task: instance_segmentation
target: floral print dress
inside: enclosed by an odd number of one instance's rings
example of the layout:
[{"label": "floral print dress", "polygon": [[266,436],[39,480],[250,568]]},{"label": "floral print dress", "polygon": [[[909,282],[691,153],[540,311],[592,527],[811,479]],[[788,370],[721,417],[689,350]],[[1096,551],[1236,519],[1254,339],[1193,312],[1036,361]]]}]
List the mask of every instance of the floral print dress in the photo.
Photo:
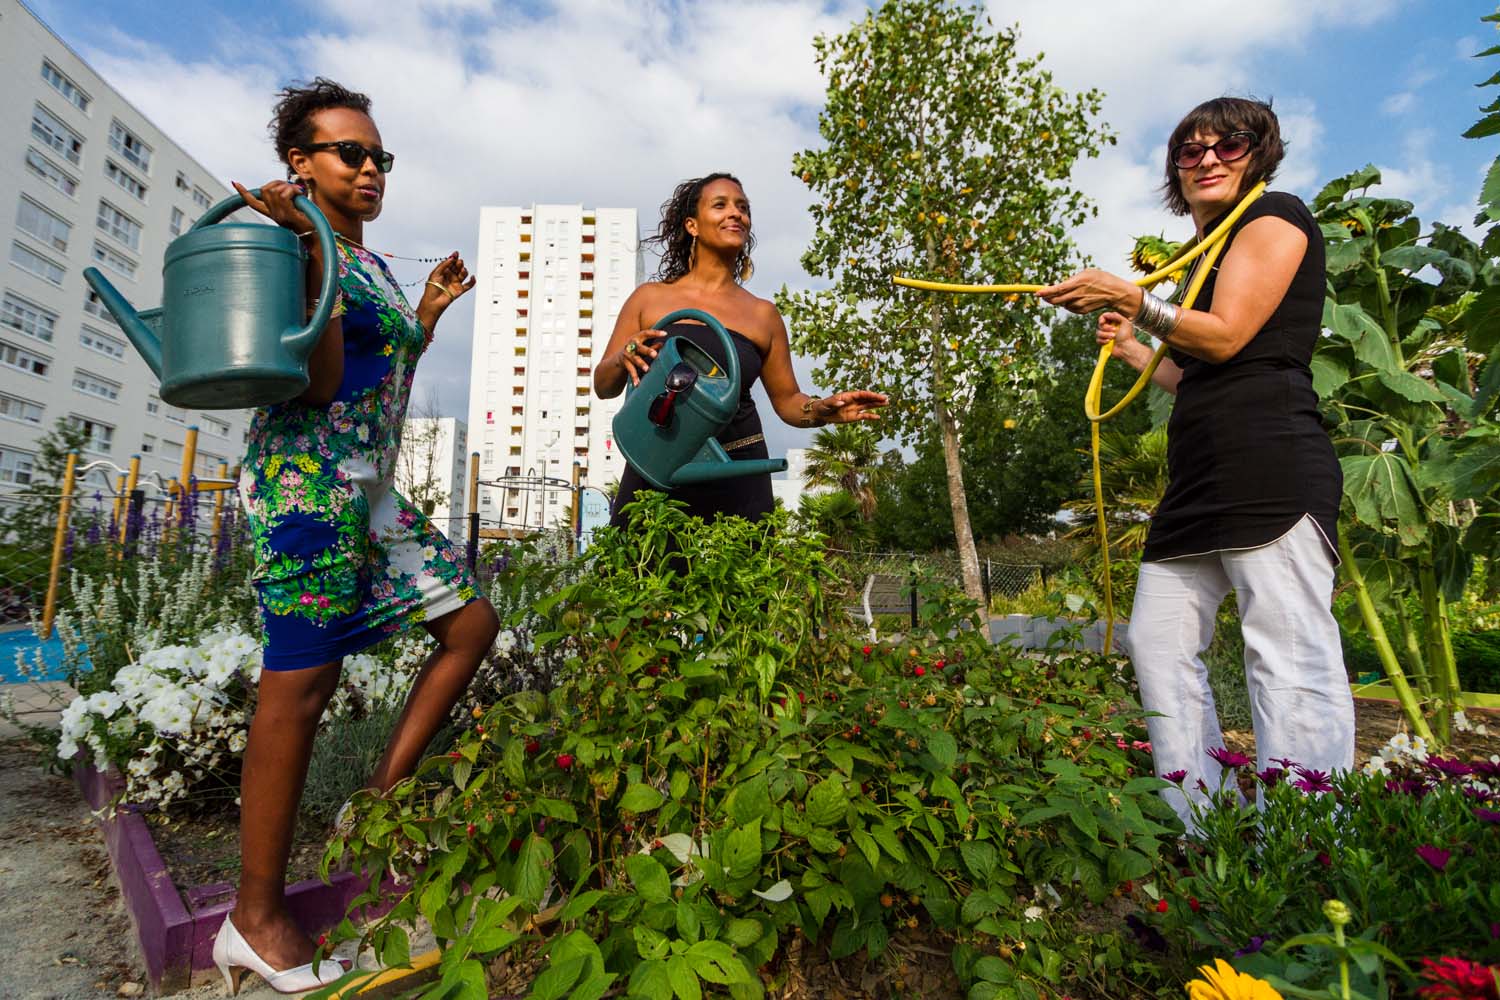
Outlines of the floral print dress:
[{"label": "floral print dress", "polygon": [[478,598],[477,586],[462,556],[417,508],[393,489],[401,431],[415,369],[427,342],[424,329],[382,260],[366,250],[338,241],[344,347],[343,378],[334,400],[326,406],[309,406],[294,400],[256,411],[239,484],[255,545],[254,581],[264,626],[264,668],[290,670],[322,665],[353,653],[415,623],[437,619]]}]

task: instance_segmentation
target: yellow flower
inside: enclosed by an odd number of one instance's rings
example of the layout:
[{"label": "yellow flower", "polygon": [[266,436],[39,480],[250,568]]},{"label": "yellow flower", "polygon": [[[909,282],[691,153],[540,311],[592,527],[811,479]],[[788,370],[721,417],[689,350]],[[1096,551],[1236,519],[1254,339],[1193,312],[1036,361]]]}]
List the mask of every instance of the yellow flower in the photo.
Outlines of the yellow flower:
[{"label": "yellow flower", "polygon": [[283,463],[283,459],[281,455],[274,455],[267,464],[267,476],[274,478],[279,472]]},{"label": "yellow flower", "polygon": [[1215,959],[1215,967],[1201,966],[1198,971],[1207,978],[1191,980],[1187,985],[1188,1000],[1283,1000],[1283,996],[1268,983],[1253,976],[1239,972],[1222,959]]},{"label": "yellow flower", "polygon": [[1003,421],[1003,429],[1014,429],[1016,426],[1016,421],[1012,418],[1008,418]]},{"label": "yellow flower", "polygon": [[315,473],[319,471],[319,464],[307,454],[300,454],[293,457],[293,462],[303,471],[309,473]]}]

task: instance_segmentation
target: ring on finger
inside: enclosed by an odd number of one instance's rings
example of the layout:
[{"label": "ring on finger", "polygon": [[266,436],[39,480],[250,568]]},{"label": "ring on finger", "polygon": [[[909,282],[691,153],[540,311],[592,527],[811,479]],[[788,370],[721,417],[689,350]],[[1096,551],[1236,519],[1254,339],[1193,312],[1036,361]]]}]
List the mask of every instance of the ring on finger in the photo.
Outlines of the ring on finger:
[{"label": "ring on finger", "polygon": [[635,354],[638,344],[633,340],[627,343],[625,347],[625,353],[631,355]]}]

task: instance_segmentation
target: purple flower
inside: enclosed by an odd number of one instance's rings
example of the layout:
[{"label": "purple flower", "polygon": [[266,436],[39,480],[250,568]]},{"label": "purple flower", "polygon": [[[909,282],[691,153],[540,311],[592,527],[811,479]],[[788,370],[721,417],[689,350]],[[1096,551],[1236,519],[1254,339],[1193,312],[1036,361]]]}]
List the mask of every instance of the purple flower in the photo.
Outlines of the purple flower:
[{"label": "purple flower", "polygon": [[1484,759],[1475,759],[1470,765],[1473,772],[1480,775],[1491,778],[1500,778],[1500,761]]},{"label": "purple flower", "polygon": [[1270,758],[1271,762],[1277,764],[1284,770],[1288,771],[1297,767],[1297,763],[1289,758]]},{"label": "purple flower", "polygon": [[1473,810],[1475,816],[1483,822],[1495,824],[1500,824],[1500,811],[1492,810],[1476,806]]},{"label": "purple flower", "polygon": [[1473,773],[1474,768],[1454,758],[1434,757],[1427,758],[1426,766],[1448,777],[1461,777]]},{"label": "purple flower", "polygon": [[1422,779],[1404,778],[1398,781],[1394,779],[1387,780],[1385,788],[1388,792],[1405,794],[1420,798],[1424,796],[1428,790],[1428,785]]},{"label": "purple flower", "polygon": [[1246,955],[1260,952],[1264,947],[1268,940],[1266,937],[1257,935],[1252,937],[1246,946],[1233,952],[1233,957],[1240,957]]},{"label": "purple flower", "polygon": [[1207,754],[1225,768],[1238,768],[1251,764],[1251,759],[1243,753],[1231,751],[1225,747],[1208,749]]},{"label": "purple flower", "polygon": [[1424,844],[1415,849],[1416,854],[1436,871],[1443,871],[1450,860],[1451,852],[1442,849],[1429,844]]},{"label": "purple flower", "polygon": [[1180,769],[1165,773],[1161,776],[1163,780],[1166,780],[1175,784],[1181,784],[1185,779],[1188,771]]},{"label": "purple flower", "polygon": [[1468,785],[1465,785],[1462,790],[1464,796],[1479,802],[1486,802],[1494,799],[1494,793],[1486,788]]},{"label": "purple flower", "polygon": [[1261,771],[1256,772],[1257,777],[1266,787],[1273,787],[1278,784],[1286,773],[1284,769],[1277,767],[1269,767]]},{"label": "purple flower", "polygon": [[1292,786],[1306,793],[1318,793],[1329,792],[1333,790],[1333,785],[1327,772],[1295,766],[1295,770],[1299,777],[1291,782]]}]

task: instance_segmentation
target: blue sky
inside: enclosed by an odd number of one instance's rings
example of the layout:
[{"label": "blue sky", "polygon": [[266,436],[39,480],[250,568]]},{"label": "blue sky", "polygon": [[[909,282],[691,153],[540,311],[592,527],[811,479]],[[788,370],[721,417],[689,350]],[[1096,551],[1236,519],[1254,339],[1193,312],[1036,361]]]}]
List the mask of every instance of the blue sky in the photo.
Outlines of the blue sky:
[{"label": "blue sky", "polygon": [[[824,88],[810,56],[813,34],[840,30],[864,10],[859,0],[564,0],[505,4],[478,0],[357,0],[160,3],[143,0],[28,0],[42,18],[144,112],[224,180],[259,181],[279,174],[264,133],[273,90],[286,80],[324,73],[371,94],[386,144],[401,156],[384,217],[366,234],[371,245],[414,256],[473,247],[479,205],[554,201],[637,207],[643,229],[655,228],[655,209],[679,178],[729,168],[746,179],[761,245],[752,290],[768,297],[780,284],[805,285],[797,260],[811,233],[805,189],[789,175],[791,154],[816,142],[815,121]],[[1198,101],[1224,92],[1273,97],[1291,145],[1278,185],[1308,196],[1331,177],[1374,161],[1386,174],[1385,193],[1413,200],[1424,217],[1461,225],[1472,220],[1482,172],[1500,151],[1500,141],[1460,138],[1497,89],[1475,89],[1500,63],[1469,58],[1500,35],[1478,18],[1497,9],[1493,0],[996,0],[989,7],[997,23],[1020,23],[1023,50],[1043,51],[1061,86],[1105,90],[1105,115],[1121,142],[1078,169],[1074,180],[1098,202],[1100,217],[1076,234],[1081,247],[1104,267],[1118,266],[1133,233],[1181,231],[1156,201],[1161,144],[1177,117]],[[464,416],[472,314],[462,302],[446,321],[419,377],[419,390],[436,390],[447,413]],[[770,433],[773,449],[806,444],[805,434],[776,426]]]}]

